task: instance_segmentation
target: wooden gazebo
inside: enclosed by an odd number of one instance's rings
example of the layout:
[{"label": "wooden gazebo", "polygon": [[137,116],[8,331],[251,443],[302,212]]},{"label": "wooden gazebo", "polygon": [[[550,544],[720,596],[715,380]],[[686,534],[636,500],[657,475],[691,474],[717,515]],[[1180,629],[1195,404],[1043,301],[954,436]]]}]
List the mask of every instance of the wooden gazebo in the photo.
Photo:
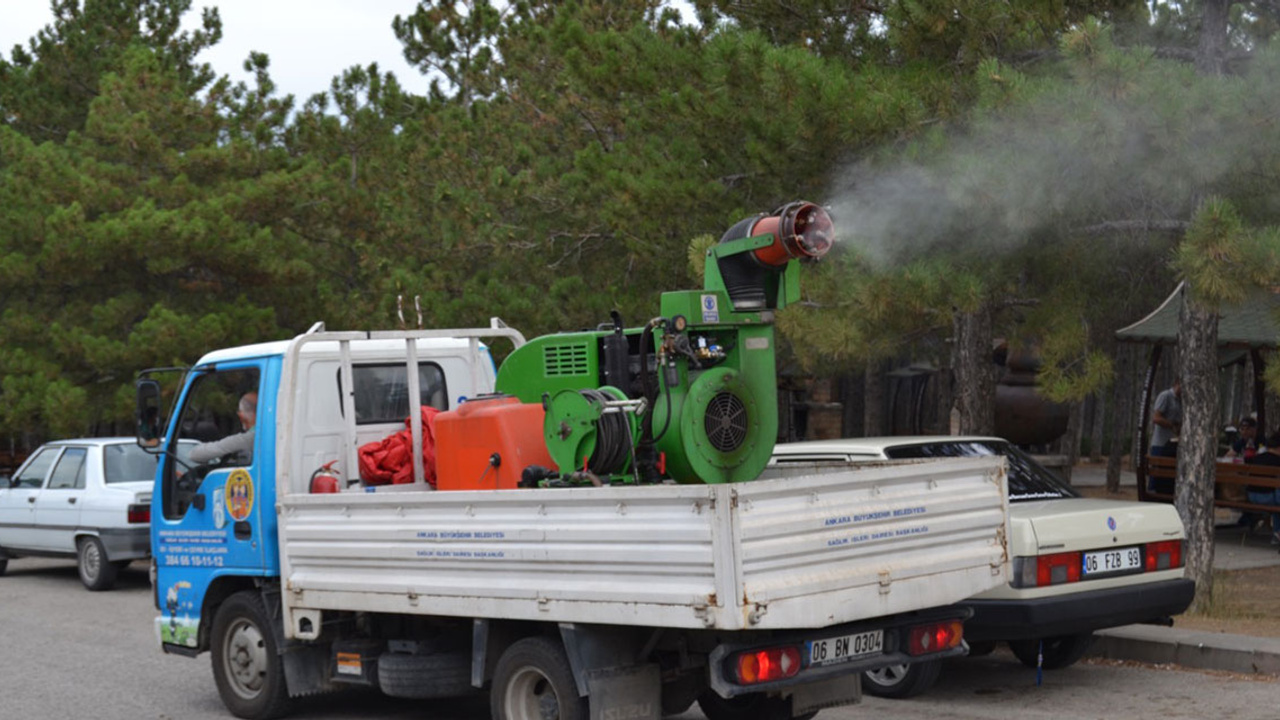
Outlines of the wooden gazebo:
[{"label": "wooden gazebo", "polygon": [[[1242,303],[1221,308],[1219,312],[1218,341],[1220,352],[1220,367],[1239,362],[1243,353],[1250,355],[1254,372],[1252,392],[1260,434],[1265,434],[1268,427],[1265,413],[1264,350],[1278,348],[1280,341],[1280,288],[1254,290]],[[1181,282],[1162,304],[1146,317],[1116,332],[1119,341],[1152,344],[1150,359],[1144,381],[1139,413],[1139,449],[1136,467],[1138,496],[1141,500],[1169,499],[1165,496],[1151,497],[1147,487],[1149,434],[1155,377],[1165,347],[1177,344],[1180,312],[1185,301],[1186,285]]]}]

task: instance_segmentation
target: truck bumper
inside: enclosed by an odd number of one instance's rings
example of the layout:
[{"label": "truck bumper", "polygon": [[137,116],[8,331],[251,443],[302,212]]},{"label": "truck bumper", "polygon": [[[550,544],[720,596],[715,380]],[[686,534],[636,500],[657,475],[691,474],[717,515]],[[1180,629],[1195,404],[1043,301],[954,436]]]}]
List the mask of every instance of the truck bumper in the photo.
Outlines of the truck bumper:
[{"label": "truck bumper", "polygon": [[[917,626],[969,618],[971,612],[969,608],[957,605],[886,617],[818,629],[753,634],[752,640],[744,642],[726,642],[717,646],[710,655],[710,683],[712,690],[722,697],[729,698],[749,693],[775,693],[805,695],[804,687],[825,688],[818,695],[826,694],[835,685],[842,683],[860,686],[859,673],[890,666],[965,655],[968,648],[963,644],[941,652],[912,656],[907,653],[908,638],[912,629]],[[796,675],[788,679],[752,685],[740,685],[730,679],[728,661],[731,656],[743,650],[797,644],[804,648],[810,642],[869,631],[883,629],[883,651],[878,654],[854,658],[842,663],[815,667],[805,665]],[[814,705],[813,709],[857,702],[861,692],[853,692],[840,702],[831,697],[826,704]]]},{"label": "truck bumper", "polygon": [[965,625],[965,639],[971,641],[1020,640],[1083,633],[1106,628],[1150,621],[1178,614],[1186,610],[1194,597],[1195,585],[1193,580],[1182,578],[1174,580],[1029,600],[971,600],[964,603],[973,609],[973,616]]},{"label": "truck bumper", "polygon": [[126,528],[102,528],[96,531],[106,550],[108,559],[113,562],[117,561],[141,559],[150,557],[150,527],[145,526]]}]

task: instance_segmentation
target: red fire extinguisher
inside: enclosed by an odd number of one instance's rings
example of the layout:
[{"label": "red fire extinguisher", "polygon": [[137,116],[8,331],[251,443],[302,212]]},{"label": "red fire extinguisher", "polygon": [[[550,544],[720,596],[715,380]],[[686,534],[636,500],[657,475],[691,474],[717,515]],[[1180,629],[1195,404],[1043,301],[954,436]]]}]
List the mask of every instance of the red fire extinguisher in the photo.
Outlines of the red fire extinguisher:
[{"label": "red fire extinguisher", "polygon": [[339,491],[339,482],[336,471],[331,468],[338,460],[334,460],[318,468],[311,476],[309,485],[310,493],[335,493]]}]

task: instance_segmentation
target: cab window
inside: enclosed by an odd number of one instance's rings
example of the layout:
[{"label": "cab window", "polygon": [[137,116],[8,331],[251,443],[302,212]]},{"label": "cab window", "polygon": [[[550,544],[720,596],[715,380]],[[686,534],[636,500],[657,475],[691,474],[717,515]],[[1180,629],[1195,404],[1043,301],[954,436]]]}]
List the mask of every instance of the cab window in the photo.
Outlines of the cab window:
[{"label": "cab window", "polygon": [[14,480],[14,487],[33,488],[41,488],[45,478],[59,451],[59,448],[43,448],[27,465]]},{"label": "cab window", "polygon": [[[204,445],[216,443],[243,432],[241,404],[248,395],[256,419],[256,402],[252,400],[259,387],[259,370],[255,367],[241,367],[202,373],[193,380],[179,413],[175,439],[166,453],[162,488],[164,516],[174,521],[183,517],[205,474],[220,463],[211,461],[200,464],[188,460]],[[252,463],[252,445],[236,449],[233,460],[238,466]]]},{"label": "cab window", "polygon": [[87,448],[71,447],[65,450],[59,459],[48,484],[48,489],[81,489],[85,488]]},{"label": "cab window", "polygon": [[[354,402],[357,425],[374,424],[404,421],[409,416],[408,383],[405,363],[353,365],[352,376],[355,389]],[[440,410],[447,410],[447,395],[443,370],[436,363],[422,362],[418,367],[420,405],[434,407]],[[339,397],[343,396],[340,370],[337,375]]]}]

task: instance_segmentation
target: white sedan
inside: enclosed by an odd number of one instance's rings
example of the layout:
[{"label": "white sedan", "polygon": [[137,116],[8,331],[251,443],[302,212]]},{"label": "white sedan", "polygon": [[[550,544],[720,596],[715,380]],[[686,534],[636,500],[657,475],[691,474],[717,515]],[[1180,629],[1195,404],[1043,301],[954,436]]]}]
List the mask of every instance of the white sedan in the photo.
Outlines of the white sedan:
[{"label": "white sedan", "polygon": [[[776,447],[766,475],[797,476],[854,464],[900,460],[998,455],[1008,458],[1010,583],[965,601],[975,614],[963,627],[972,656],[991,651],[997,642],[1007,642],[1018,659],[1028,666],[1052,669],[1070,666],[1088,651],[1094,630],[1141,622],[1162,622],[1188,608],[1194,594],[1194,581],[1183,577],[1183,526],[1172,505],[1085,498],[1023,452],[1000,438],[938,436],[847,439],[781,444]],[[937,678],[941,663],[934,661],[904,666],[893,666],[864,674],[863,691],[883,697],[909,697],[926,691]]]},{"label": "white sedan", "polygon": [[150,501],[157,459],[137,445],[135,438],[97,438],[56,441],[41,446],[0,489],[0,575],[11,557],[40,556],[77,558],[81,582],[90,590],[108,590],[115,582],[117,571],[133,560],[150,557]]}]

